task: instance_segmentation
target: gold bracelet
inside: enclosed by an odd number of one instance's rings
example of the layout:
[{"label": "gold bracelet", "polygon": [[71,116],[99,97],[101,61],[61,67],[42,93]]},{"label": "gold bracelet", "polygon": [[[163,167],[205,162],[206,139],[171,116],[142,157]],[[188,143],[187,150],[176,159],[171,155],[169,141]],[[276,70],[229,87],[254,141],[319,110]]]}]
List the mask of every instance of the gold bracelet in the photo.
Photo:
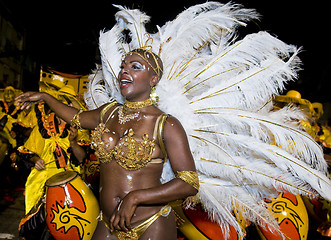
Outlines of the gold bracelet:
[{"label": "gold bracelet", "polygon": [[73,117],[70,123],[70,125],[74,128],[76,128],[80,130],[81,131],[83,130],[81,126],[79,116],[81,112],[82,114],[83,110],[84,109],[80,109]]},{"label": "gold bracelet", "polygon": [[197,190],[199,190],[199,180],[198,173],[194,171],[178,171],[175,173],[175,177],[180,179],[189,184]]}]

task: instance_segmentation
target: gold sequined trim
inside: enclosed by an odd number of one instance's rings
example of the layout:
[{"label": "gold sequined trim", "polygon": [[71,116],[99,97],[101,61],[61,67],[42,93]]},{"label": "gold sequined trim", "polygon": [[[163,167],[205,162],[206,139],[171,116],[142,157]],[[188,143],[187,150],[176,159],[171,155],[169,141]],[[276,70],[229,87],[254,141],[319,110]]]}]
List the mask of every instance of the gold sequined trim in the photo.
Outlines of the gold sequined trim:
[{"label": "gold sequined trim", "polygon": [[122,105],[126,108],[135,109],[139,109],[149,106],[153,105],[153,101],[149,98],[148,99],[141,101],[136,102],[132,102],[125,100],[124,105]]},{"label": "gold sequined trim", "polygon": [[120,231],[115,230],[113,233],[118,239],[123,240],[138,240],[145,231],[160,217],[167,217],[170,213],[172,209],[170,205],[166,205],[158,212],[145,221],[140,224],[129,231],[128,232]]},{"label": "gold sequined trim", "polygon": [[197,190],[199,190],[199,180],[198,173],[194,171],[178,171],[175,173],[175,177],[180,179],[189,184]]}]

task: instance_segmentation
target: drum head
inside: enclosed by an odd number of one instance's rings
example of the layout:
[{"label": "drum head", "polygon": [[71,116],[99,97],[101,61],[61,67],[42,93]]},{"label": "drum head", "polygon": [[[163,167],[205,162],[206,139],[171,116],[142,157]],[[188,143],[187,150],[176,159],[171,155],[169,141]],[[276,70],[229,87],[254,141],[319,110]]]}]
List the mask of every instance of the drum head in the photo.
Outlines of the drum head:
[{"label": "drum head", "polygon": [[78,173],[73,171],[63,171],[65,172],[61,172],[57,174],[56,174],[50,178],[46,181],[46,186],[49,187],[53,187],[65,184],[71,181],[77,177],[78,175]]}]

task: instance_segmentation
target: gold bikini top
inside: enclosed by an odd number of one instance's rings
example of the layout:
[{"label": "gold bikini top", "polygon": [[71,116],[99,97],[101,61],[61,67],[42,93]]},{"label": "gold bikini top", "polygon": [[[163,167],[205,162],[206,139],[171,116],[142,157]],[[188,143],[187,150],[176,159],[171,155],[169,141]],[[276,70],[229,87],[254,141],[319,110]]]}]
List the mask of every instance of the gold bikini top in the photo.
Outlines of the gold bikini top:
[{"label": "gold bikini top", "polygon": [[[92,147],[95,151],[96,156],[98,157],[101,163],[110,163],[113,159],[121,166],[127,170],[136,170],[140,169],[144,167],[149,163],[163,163],[166,161],[167,157],[163,140],[163,127],[166,120],[168,116],[167,114],[162,114],[157,118],[152,139],[149,139],[148,135],[144,134],[141,141],[137,141],[134,137],[135,133],[131,128],[125,136],[120,139],[118,144],[113,148],[111,150],[107,149],[110,145],[102,140],[102,136],[105,132],[109,132],[109,130],[105,125],[111,117],[120,106],[117,106],[110,114],[108,118],[104,124],[103,117],[109,108],[115,104],[111,103],[101,111],[100,118],[100,122],[92,134]],[[156,158],[158,159],[150,159],[155,149],[155,145],[157,140],[164,155],[164,159]]]}]

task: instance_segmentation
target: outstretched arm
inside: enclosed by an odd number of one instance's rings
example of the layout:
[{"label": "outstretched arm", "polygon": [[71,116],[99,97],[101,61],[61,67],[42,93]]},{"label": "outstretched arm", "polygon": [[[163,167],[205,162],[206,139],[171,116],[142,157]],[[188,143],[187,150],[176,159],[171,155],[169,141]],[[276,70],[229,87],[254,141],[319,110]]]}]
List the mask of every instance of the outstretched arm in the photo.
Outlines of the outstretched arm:
[{"label": "outstretched arm", "polygon": [[[15,100],[19,103],[23,103],[20,109],[29,108],[32,103],[44,101],[60,118],[69,123],[77,112],[78,109],[64,104],[52,96],[46,93],[42,92],[27,92],[18,96]],[[80,122],[82,128],[90,129],[94,129],[97,125],[99,120],[98,115],[99,109],[91,111],[86,111],[80,114]]]},{"label": "outstretched arm", "polygon": [[78,144],[77,137],[78,131],[76,128],[70,127],[69,139],[70,145],[72,152],[79,163],[83,163],[84,159],[86,158],[87,154],[84,148]]},{"label": "outstretched arm", "polygon": [[16,100],[20,103],[23,103],[21,107],[21,109],[28,108],[35,102],[39,102],[44,101],[51,109],[53,111],[62,119],[67,122],[70,122],[72,118],[77,111],[77,109],[73,107],[68,106],[57,100],[57,99],[50,95],[46,93],[42,92],[27,92],[18,96],[15,100]]}]

